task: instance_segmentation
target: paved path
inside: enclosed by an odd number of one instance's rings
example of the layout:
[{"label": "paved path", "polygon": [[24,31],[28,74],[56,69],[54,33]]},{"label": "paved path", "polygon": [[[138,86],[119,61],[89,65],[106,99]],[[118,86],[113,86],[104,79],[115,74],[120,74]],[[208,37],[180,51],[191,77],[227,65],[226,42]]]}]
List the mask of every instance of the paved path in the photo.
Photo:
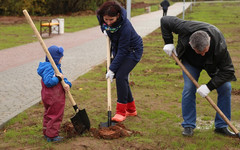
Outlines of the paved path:
[{"label": "paved path", "polygon": [[[26,109],[37,103],[41,100],[40,92],[41,90],[40,78],[36,72],[39,62],[44,61],[45,54],[39,42],[36,42],[28,44],[3,50],[0,51],[0,117],[0,129],[9,120]],[[71,81],[75,80],[79,76],[89,71],[92,67],[106,61],[106,39],[100,31],[100,27],[94,27],[88,29],[72,33],[67,33],[44,40],[47,47],[54,45],[62,46],[65,50],[64,54],[64,58],[62,62],[62,69],[66,77]],[[139,35],[143,37],[152,32],[160,26],[160,18],[162,15],[162,10],[134,17],[131,20],[132,24]],[[181,13],[183,9],[183,3],[176,3],[170,7],[169,6],[168,15],[171,16],[175,16]],[[185,3],[185,8],[189,7],[191,3]]]}]

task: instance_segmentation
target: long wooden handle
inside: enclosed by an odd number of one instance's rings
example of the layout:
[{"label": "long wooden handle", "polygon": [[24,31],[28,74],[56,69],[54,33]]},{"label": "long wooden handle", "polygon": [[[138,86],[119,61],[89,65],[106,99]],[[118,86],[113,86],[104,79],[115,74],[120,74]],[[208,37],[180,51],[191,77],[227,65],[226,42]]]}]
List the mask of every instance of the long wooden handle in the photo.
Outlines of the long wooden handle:
[{"label": "long wooden handle", "polygon": [[[107,95],[108,107],[108,111],[111,111],[111,82],[109,77],[107,80]],[[108,36],[107,37],[107,71],[109,71],[110,63],[110,40]]]},{"label": "long wooden handle", "polygon": [[[222,118],[230,127],[234,132],[234,133],[239,134],[239,131],[233,126],[229,120],[223,113],[219,108],[209,96],[204,97],[207,99],[207,100],[218,113]],[[189,78],[194,84],[198,89],[201,86],[198,83],[192,76],[185,67],[180,61],[177,56],[173,53],[172,52],[172,57],[174,58],[177,63]]]},{"label": "long wooden handle", "polygon": [[[50,62],[56,74],[59,74],[60,73],[57,67],[50,54],[47,47],[46,46],[46,45],[43,40],[38,31],[30,16],[27,11],[28,10],[23,10],[24,16],[25,14],[26,19],[32,28],[40,43]],[[76,103],[73,98],[69,90],[67,93],[69,97],[71,103],[74,107],[76,104]],[[64,88],[66,85],[67,84],[63,81],[65,80],[62,80],[61,83]]]}]

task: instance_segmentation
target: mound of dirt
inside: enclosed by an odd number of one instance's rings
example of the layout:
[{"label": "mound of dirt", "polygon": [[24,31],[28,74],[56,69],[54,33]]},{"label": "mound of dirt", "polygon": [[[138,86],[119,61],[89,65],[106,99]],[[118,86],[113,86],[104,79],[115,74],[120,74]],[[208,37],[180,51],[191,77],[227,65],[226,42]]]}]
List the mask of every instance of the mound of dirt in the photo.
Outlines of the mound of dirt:
[{"label": "mound of dirt", "polygon": [[75,131],[74,127],[71,122],[68,122],[64,123],[61,127],[61,131],[65,133],[66,137],[64,138],[71,138],[76,136],[79,134]]},{"label": "mound of dirt", "polygon": [[[132,135],[143,135],[140,132],[131,130],[126,128],[123,124],[119,123],[118,123],[114,126],[100,128],[100,126],[97,130],[97,128],[90,128],[89,132],[90,136],[92,136],[99,139],[108,139],[106,140],[117,139],[123,137],[128,137]],[[62,125],[61,130],[63,132],[67,135],[66,136],[65,138],[70,138],[74,137],[78,135],[73,126],[71,122],[67,122]]]}]

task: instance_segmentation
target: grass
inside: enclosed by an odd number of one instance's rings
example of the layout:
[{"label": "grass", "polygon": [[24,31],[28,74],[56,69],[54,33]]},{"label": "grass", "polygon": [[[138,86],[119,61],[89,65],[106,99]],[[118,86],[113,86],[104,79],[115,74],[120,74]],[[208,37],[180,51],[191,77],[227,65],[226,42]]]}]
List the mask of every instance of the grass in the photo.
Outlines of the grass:
[{"label": "grass", "polygon": [[[43,107],[41,103],[28,109],[11,120],[0,132],[0,149],[80,149],[83,147],[90,149],[183,149],[190,150],[194,149],[198,150],[205,149],[240,149],[239,139],[224,137],[213,133],[214,126],[213,123],[215,115],[215,111],[206,100],[197,95],[197,127],[194,131],[194,136],[190,138],[181,136],[182,127],[181,126],[182,119],[181,110],[181,94],[183,86],[183,79],[181,74],[181,70],[175,63],[173,59],[169,57],[163,52],[162,48],[164,44],[161,35],[160,29],[158,29],[143,39],[144,43],[144,54],[141,61],[132,72],[129,80],[135,84],[131,86],[133,95],[135,99],[138,112],[138,117],[128,117],[124,124],[129,129],[141,132],[142,135],[138,135],[114,140],[106,140],[96,139],[87,134],[82,135],[74,138],[68,139],[64,142],[58,144],[48,143],[43,139],[41,130],[42,121]],[[240,47],[239,40],[239,26],[240,20],[238,20],[240,3],[227,3],[199,4],[194,7],[192,12],[187,11],[185,20],[198,20],[208,22],[217,26],[225,35],[229,51],[232,57],[233,63],[235,66],[237,79],[240,77],[239,66],[239,58],[240,52],[238,51]],[[95,66],[91,71],[81,76],[73,82],[73,86],[71,92],[74,98],[81,108],[85,108],[90,119],[92,128],[97,128],[100,122],[107,122],[107,108],[106,81],[104,77],[106,63]],[[239,120],[240,111],[239,94],[232,94],[232,123],[239,129]],[[69,121],[69,119],[74,113],[73,109],[67,99],[63,123]],[[116,102],[116,88],[115,83],[112,83],[112,103],[113,113],[115,112]],[[206,83],[210,78],[203,71],[199,81],[200,85]],[[231,83],[234,90],[240,90],[239,81]],[[215,90],[208,95],[216,102],[217,96]],[[204,18],[201,14],[207,10],[208,14]],[[222,13],[228,14],[226,18],[222,18]],[[62,131],[60,134],[65,135]],[[175,42],[177,37],[175,36]]]},{"label": "grass", "polygon": [[[16,25],[15,23],[11,24],[1,24],[0,22],[0,32],[1,30],[0,39],[0,50],[17,46],[33,42],[36,42],[37,40],[34,35],[32,30],[27,22],[25,21],[24,23],[18,24]],[[88,28],[98,26],[98,22],[96,16],[97,15],[89,14],[91,15],[73,16],[75,15],[69,16],[54,16],[54,18],[63,18],[64,20],[64,32],[69,33],[74,32]],[[132,18],[134,16],[140,15],[145,13],[145,9],[143,8],[138,8],[136,9],[132,9],[131,14]],[[33,20],[35,25],[40,32],[40,19],[35,19],[37,20]],[[154,11],[158,10],[158,4],[151,6],[151,11]],[[43,38],[47,38],[49,37],[45,37]]]}]

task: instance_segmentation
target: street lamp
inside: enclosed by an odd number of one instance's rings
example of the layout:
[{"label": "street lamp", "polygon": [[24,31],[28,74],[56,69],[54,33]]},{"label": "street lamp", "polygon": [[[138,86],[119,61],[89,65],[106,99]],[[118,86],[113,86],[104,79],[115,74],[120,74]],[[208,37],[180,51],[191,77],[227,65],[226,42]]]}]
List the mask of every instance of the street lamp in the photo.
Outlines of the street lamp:
[{"label": "street lamp", "polygon": [[184,20],[185,10],[185,0],[183,0],[183,18]]},{"label": "street lamp", "polygon": [[131,16],[131,0],[127,0],[127,17],[129,20],[130,22]]}]

